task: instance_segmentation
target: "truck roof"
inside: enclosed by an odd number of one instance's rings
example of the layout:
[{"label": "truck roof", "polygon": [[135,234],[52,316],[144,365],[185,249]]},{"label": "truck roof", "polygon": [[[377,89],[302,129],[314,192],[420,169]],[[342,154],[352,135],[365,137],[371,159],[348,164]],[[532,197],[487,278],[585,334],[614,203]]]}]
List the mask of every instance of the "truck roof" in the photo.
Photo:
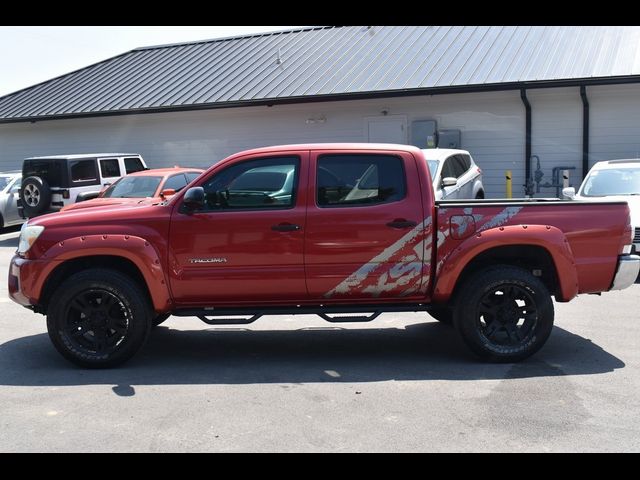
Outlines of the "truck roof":
[{"label": "truck roof", "polygon": [[[243,154],[262,152],[275,152],[283,150],[397,150],[417,152],[421,151],[419,148],[411,145],[399,144],[375,143],[310,143],[306,144],[290,144],[271,146],[251,149],[238,153]],[[237,154],[232,155],[236,156]]]}]

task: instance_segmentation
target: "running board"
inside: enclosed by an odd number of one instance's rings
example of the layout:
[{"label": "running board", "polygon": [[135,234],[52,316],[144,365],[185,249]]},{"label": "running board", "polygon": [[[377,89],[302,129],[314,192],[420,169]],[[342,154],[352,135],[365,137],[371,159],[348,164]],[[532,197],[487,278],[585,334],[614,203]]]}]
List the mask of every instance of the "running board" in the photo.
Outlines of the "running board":
[{"label": "running board", "polygon": [[337,305],[327,306],[323,305],[307,306],[298,306],[246,308],[225,308],[209,307],[201,309],[179,309],[171,313],[176,316],[196,317],[208,324],[215,325],[232,325],[249,324],[266,315],[303,315],[314,314],[319,316],[326,321],[334,323],[361,322],[369,322],[378,317],[381,313],[390,312],[410,312],[427,311],[432,307],[427,304],[379,304],[377,305]]}]

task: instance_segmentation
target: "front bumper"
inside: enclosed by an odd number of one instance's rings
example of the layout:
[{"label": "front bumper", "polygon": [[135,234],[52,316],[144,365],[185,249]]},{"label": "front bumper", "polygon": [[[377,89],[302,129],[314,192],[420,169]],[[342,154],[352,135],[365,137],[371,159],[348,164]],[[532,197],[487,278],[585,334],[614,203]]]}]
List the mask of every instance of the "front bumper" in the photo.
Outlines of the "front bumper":
[{"label": "front bumper", "polygon": [[634,284],[639,275],[640,269],[640,256],[636,255],[622,255],[618,257],[618,264],[615,276],[610,290],[621,290],[627,288],[633,284]]},{"label": "front bumper", "polygon": [[37,308],[39,304],[39,299],[45,279],[52,269],[59,262],[47,262],[40,260],[31,260],[15,255],[12,259],[9,267],[8,278],[8,289],[9,297],[14,301],[19,304],[32,309]]}]

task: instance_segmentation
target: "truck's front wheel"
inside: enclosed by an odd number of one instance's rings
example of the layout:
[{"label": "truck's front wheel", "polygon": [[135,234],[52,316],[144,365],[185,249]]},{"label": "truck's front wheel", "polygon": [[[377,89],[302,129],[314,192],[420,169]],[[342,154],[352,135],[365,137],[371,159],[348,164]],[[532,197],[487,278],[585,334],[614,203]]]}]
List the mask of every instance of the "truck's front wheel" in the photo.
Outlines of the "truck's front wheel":
[{"label": "truck's front wheel", "polygon": [[485,360],[501,362],[516,362],[528,357],[536,352],[544,345],[552,330],[554,317],[554,309],[550,294],[541,280],[524,269],[511,266],[496,266],[481,271],[471,276],[460,288],[454,313],[454,324],[471,350]]},{"label": "truck's front wheel", "polygon": [[47,311],[47,326],[49,335],[56,349],[68,360],[83,367],[94,368],[108,368],[123,363],[136,353],[146,341],[151,327],[151,314],[147,298],[135,282],[118,272],[104,269],[90,269],[73,275],[60,286],[53,295]]}]

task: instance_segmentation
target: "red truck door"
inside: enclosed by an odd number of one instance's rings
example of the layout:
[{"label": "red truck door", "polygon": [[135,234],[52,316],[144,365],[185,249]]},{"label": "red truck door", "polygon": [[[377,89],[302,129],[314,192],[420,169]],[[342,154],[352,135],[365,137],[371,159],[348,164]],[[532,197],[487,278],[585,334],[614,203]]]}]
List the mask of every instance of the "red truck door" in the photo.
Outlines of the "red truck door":
[{"label": "red truck door", "polygon": [[[305,264],[307,272],[307,286],[312,299],[336,299],[409,298],[422,295],[427,283],[423,282],[424,272],[428,272],[430,260],[430,217],[425,222],[425,217],[416,161],[410,153],[366,150],[345,152],[311,152],[308,206],[305,242]],[[428,248],[427,266],[423,262]]]},{"label": "red truck door", "polygon": [[175,206],[171,220],[169,266],[172,293],[178,305],[210,305],[218,303],[254,303],[258,300],[303,300],[307,298],[303,259],[308,161],[308,152],[297,152],[244,157],[215,172],[198,184],[205,190],[205,208],[188,214],[180,204]]}]

